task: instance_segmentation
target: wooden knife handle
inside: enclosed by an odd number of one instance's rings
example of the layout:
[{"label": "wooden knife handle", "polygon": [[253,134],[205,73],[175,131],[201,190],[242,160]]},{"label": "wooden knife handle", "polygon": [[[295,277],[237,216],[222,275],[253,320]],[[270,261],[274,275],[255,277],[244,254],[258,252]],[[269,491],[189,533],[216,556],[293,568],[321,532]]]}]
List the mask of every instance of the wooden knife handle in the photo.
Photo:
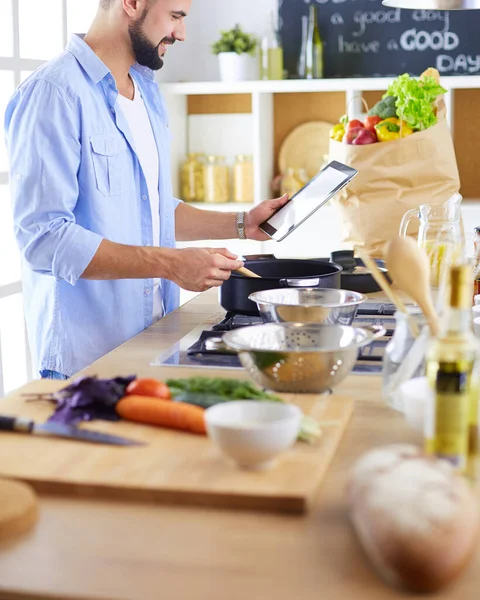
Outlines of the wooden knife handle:
[{"label": "wooden knife handle", "polygon": [[8,431],[29,432],[33,430],[34,422],[29,420],[15,417],[3,416],[0,415],[0,431]]}]

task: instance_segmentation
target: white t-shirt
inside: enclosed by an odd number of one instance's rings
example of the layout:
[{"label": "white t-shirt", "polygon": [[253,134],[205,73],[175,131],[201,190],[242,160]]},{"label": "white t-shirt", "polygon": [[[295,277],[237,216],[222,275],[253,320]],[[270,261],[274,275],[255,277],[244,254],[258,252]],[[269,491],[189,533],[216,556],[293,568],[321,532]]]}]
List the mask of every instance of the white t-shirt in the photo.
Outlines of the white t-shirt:
[{"label": "white t-shirt", "polygon": [[[158,185],[159,179],[159,165],[158,152],[150,120],[143,99],[134,81],[134,97],[133,101],[119,94],[117,100],[118,106],[122,111],[128,123],[134,142],[134,148],[145,176],[149,194],[152,218],[153,236],[153,246],[160,246],[160,226]],[[154,279],[154,285],[153,292],[154,296],[153,319],[155,320],[163,316],[163,304],[160,283],[160,279]]]}]

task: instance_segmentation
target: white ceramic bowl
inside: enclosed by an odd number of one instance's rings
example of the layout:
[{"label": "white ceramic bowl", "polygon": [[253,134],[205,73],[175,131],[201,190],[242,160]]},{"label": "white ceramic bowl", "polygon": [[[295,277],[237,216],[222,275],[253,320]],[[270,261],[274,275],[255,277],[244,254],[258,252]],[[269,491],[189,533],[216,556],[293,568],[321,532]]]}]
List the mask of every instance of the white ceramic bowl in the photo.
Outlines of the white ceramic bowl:
[{"label": "white ceramic bowl", "polygon": [[427,377],[417,377],[409,380],[403,383],[399,389],[400,402],[401,402],[406,419],[413,427],[424,432],[425,420],[425,416],[429,402],[433,402],[433,392],[428,382]]},{"label": "white ceramic bowl", "polygon": [[273,460],[278,454],[292,446],[298,435],[303,415],[302,411],[295,406],[278,402],[246,400],[221,403],[208,408],[205,413],[206,428],[209,436],[225,455],[232,459],[241,468],[260,469],[272,466]]}]

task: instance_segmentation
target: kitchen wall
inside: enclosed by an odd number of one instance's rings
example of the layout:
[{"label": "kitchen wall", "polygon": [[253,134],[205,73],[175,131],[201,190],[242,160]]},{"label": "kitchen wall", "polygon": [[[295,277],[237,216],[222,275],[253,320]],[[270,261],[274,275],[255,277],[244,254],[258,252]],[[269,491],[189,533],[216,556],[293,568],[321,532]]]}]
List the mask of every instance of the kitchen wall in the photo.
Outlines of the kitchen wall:
[{"label": "kitchen wall", "polygon": [[210,46],[218,39],[220,30],[232,28],[237,22],[246,31],[260,37],[267,26],[270,12],[277,9],[277,0],[192,0],[191,12],[186,20],[187,30],[187,40],[181,43],[177,43],[174,48],[170,49],[165,60],[165,65],[159,75],[159,81],[210,81],[219,79],[218,60],[210,51]]}]

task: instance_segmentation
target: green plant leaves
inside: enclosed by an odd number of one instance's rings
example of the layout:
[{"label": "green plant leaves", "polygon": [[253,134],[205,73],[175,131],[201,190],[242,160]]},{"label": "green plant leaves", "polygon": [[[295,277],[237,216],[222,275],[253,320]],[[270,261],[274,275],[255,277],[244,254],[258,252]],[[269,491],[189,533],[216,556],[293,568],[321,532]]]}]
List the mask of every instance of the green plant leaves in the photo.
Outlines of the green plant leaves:
[{"label": "green plant leaves", "polygon": [[226,52],[234,52],[238,54],[245,54],[243,53],[253,54],[257,46],[257,40],[254,35],[248,34],[242,31],[238,23],[234,28],[228,31],[220,31],[221,36],[219,40],[212,45],[212,52],[216,55]]}]

